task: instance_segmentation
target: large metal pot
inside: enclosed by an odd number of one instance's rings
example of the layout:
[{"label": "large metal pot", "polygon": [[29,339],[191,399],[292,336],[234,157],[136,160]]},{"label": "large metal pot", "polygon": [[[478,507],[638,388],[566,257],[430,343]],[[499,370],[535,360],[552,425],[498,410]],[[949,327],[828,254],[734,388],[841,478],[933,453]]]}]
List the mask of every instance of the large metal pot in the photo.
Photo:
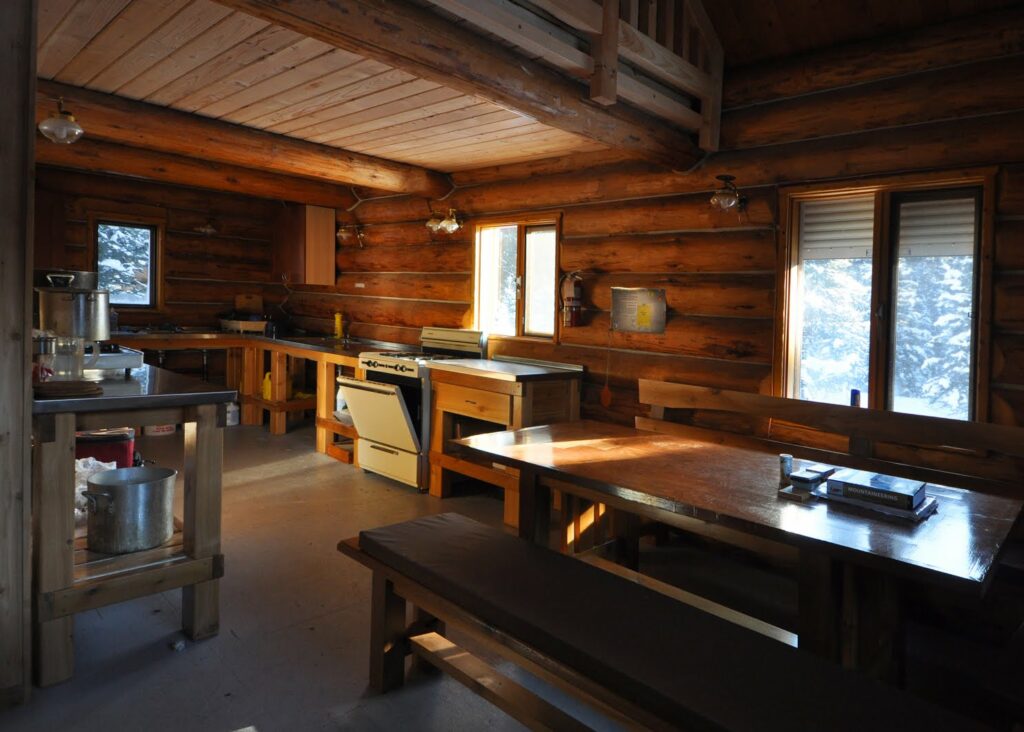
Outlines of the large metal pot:
[{"label": "large metal pot", "polygon": [[105,290],[87,290],[64,287],[60,288],[36,288],[39,301],[39,329],[52,331],[59,336],[79,337],[87,341],[104,341],[110,338],[109,292]]},{"label": "large metal pot", "polygon": [[88,529],[87,544],[90,551],[108,554],[120,554],[154,548],[168,541],[173,536],[173,502],[176,471],[171,469],[148,467],[132,467],[95,473],[88,480],[88,490],[83,494],[88,502]]},{"label": "large metal pot", "polygon": [[34,287],[58,287],[93,290],[98,289],[98,271],[82,271],[62,269],[36,269],[34,273]]}]

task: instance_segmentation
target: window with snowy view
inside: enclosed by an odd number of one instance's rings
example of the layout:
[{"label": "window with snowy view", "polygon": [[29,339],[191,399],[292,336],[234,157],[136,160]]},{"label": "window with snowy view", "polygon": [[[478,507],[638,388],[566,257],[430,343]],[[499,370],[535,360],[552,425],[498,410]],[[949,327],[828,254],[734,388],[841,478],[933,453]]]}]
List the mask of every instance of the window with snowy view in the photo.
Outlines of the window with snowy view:
[{"label": "window with snowy view", "polygon": [[[791,320],[793,347],[791,390],[799,398],[835,404],[850,404],[851,390],[860,391],[862,405],[874,404],[901,412],[956,419],[972,418],[971,382],[974,353],[975,256],[978,226],[977,199],[972,191],[890,194],[891,215],[895,221],[887,247],[876,241],[875,210],[880,192],[809,200],[799,203],[798,257]],[[878,272],[877,259],[883,251],[891,252],[891,276],[883,283],[872,281]],[[876,313],[880,327],[872,333],[872,302],[881,303]],[[872,388],[881,393],[869,402]],[[885,355],[872,357],[879,348]]]},{"label": "window with snowy view", "polygon": [[154,305],[153,268],[155,236],[155,227],[118,223],[98,223],[97,228],[97,265],[99,288],[110,292],[110,304],[122,306],[150,307]]}]

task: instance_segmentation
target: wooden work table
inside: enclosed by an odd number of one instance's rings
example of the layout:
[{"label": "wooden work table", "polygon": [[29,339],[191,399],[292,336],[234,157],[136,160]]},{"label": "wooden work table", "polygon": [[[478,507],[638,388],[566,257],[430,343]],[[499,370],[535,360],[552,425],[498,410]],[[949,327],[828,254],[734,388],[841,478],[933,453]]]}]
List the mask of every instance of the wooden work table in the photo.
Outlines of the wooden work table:
[{"label": "wooden work table", "polygon": [[447,445],[451,439],[490,431],[512,429],[578,419],[581,371],[568,368],[555,368],[536,364],[478,359],[450,359],[430,362],[431,376],[431,396],[430,495],[446,497],[450,491],[451,471],[501,487],[504,491],[504,515],[506,523],[516,525],[519,508],[519,475],[516,469],[507,469],[493,461],[452,454]]},{"label": "wooden work table", "polygon": [[[132,370],[131,376],[101,381],[102,396],[33,401],[33,626],[36,682],[44,686],[65,680],[73,674],[73,617],[76,613],[179,587],[183,590],[182,612],[184,630],[195,640],[215,635],[219,628],[218,578],[224,573],[220,543],[224,405],[237,397],[236,392],[150,366]],[[184,425],[184,517],[170,541],[158,548],[122,555],[101,555],[87,551],[84,532],[75,530],[75,430],[172,423]]]},{"label": "wooden work table", "polygon": [[[209,333],[115,333],[112,338],[118,344],[142,350],[223,350],[227,351],[226,384],[238,391],[241,404],[241,424],[261,424],[264,410],[269,413],[269,432],[274,435],[285,434],[287,426],[287,415],[292,412],[316,409],[316,449],[346,463],[353,462],[353,452],[336,443],[335,437],[353,441],[357,434],[355,428],[340,422],[333,417],[336,389],[335,380],[337,368],[349,368],[359,378],[358,354],[362,351],[387,349],[351,341],[317,336],[289,338],[271,338],[258,335],[213,332]],[[302,359],[316,362],[316,396],[312,399],[288,399],[289,363]],[[271,373],[271,391],[269,399],[264,399],[260,392],[264,371]]]},{"label": "wooden work table", "polygon": [[[885,631],[883,613],[899,614],[897,581],[910,580],[980,597],[988,587],[995,566],[1022,508],[1022,501],[929,483],[929,494],[939,498],[939,511],[918,525],[883,518],[857,509],[821,502],[800,504],[778,499],[778,458],[773,454],[586,420],[518,430],[475,435],[458,441],[456,447],[469,457],[497,462],[519,471],[520,535],[547,544],[551,490],[537,479],[557,479],[559,488],[619,510],[690,530],[694,520],[724,526],[794,547],[799,552],[799,644],[838,660],[850,658],[844,647],[852,631],[843,613],[874,614]],[[858,609],[858,596],[867,586],[883,589]]]}]

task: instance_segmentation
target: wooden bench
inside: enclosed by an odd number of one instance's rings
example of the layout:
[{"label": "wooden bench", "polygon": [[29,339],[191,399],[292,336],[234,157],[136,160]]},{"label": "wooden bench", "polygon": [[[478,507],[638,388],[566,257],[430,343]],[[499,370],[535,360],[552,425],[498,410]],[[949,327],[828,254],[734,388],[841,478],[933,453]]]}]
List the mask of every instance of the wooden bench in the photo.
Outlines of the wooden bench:
[{"label": "wooden bench", "polygon": [[[339,550],[373,570],[370,667],[371,688],[382,693],[403,684],[406,656],[440,667],[533,729],[582,729],[582,724],[444,638],[449,628],[578,697],[632,729],[745,730],[861,730],[899,728],[906,730],[976,729],[980,727],[900,691],[672,599],[618,576],[455,514],[441,514],[369,531],[339,543]],[[407,603],[416,609],[412,625],[407,624]]]}]

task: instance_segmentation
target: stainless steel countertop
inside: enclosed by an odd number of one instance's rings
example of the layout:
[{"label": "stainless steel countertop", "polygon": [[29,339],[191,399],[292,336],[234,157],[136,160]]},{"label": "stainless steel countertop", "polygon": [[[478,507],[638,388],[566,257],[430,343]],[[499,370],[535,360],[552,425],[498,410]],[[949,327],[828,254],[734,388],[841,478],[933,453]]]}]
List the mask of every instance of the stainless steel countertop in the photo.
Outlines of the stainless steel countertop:
[{"label": "stainless steel countertop", "polygon": [[33,414],[79,413],[103,411],[145,409],[222,403],[237,400],[237,391],[204,382],[195,378],[181,375],[164,369],[146,365],[132,370],[129,378],[121,376],[96,382],[103,388],[103,395],[55,399],[33,399]]},{"label": "stainless steel countertop", "polygon": [[197,340],[240,339],[257,343],[278,344],[338,355],[356,357],[361,353],[369,351],[379,352],[392,350],[407,351],[416,348],[409,345],[353,339],[338,339],[322,336],[299,336],[272,338],[266,336],[216,331],[178,333],[148,332],[144,333],[116,332],[111,334],[111,341],[116,342],[154,340]]}]

